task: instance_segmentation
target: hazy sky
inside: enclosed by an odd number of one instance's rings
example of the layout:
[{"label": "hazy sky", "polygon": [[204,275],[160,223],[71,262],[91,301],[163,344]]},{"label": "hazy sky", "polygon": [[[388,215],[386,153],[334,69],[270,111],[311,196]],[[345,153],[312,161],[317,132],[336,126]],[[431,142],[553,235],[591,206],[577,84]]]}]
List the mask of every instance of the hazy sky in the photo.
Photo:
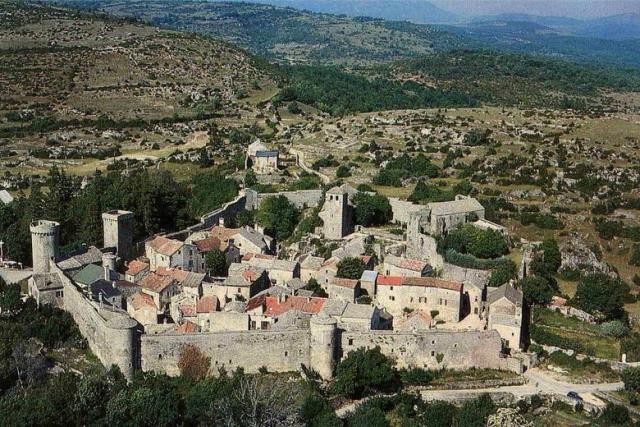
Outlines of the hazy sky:
[{"label": "hazy sky", "polygon": [[582,18],[588,18],[635,12],[640,14],[640,0],[430,0],[430,2],[437,6],[455,13],[467,15],[489,15],[505,13],[522,13],[547,16],[566,16]]}]

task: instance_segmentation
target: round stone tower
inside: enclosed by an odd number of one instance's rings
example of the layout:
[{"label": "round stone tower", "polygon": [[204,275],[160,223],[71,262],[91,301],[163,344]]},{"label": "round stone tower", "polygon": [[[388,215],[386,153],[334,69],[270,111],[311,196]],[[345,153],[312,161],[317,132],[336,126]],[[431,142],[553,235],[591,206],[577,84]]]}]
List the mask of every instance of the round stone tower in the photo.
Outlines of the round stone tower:
[{"label": "round stone tower", "polygon": [[136,369],[137,361],[138,347],[136,344],[136,332],[137,322],[124,313],[110,312],[104,310],[100,313],[105,317],[109,317],[106,323],[107,331],[108,348],[103,356],[113,364],[116,364],[127,379],[131,380]]},{"label": "round stone tower", "polygon": [[337,321],[327,316],[314,316],[310,322],[311,343],[310,356],[310,367],[317,372],[324,379],[328,379],[332,378],[335,365],[336,353],[337,329]]},{"label": "round stone tower", "polygon": [[50,270],[50,260],[54,259],[58,256],[59,238],[59,223],[53,221],[43,220],[31,222],[30,227],[32,246],[33,273],[48,273]]}]

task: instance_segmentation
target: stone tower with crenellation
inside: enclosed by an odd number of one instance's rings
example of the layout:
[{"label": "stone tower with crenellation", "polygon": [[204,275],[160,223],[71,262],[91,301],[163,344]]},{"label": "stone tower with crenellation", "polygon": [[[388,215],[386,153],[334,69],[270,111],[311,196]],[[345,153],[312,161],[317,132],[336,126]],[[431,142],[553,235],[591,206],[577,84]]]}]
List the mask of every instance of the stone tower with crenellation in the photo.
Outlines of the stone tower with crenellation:
[{"label": "stone tower with crenellation", "polygon": [[53,221],[43,220],[38,220],[30,223],[30,229],[32,244],[33,273],[49,273],[50,269],[50,260],[54,260],[58,257],[59,237],[59,223]]},{"label": "stone tower with crenellation", "polygon": [[349,197],[353,191],[347,185],[343,185],[339,187],[334,187],[326,192],[323,208],[319,215],[323,222],[323,231],[325,239],[337,240],[342,238],[352,232],[352,222],[353,210],[349,203]]},{"label": "stone tower with crenellation", "polygon": [[132,212],[120,210],[112,210],[102,214],[104,237],[104,248],[108,248],[115,249],[117,256],[124,260],[129,260],[134,256],[133,245],[133,233],[134,215]]}]

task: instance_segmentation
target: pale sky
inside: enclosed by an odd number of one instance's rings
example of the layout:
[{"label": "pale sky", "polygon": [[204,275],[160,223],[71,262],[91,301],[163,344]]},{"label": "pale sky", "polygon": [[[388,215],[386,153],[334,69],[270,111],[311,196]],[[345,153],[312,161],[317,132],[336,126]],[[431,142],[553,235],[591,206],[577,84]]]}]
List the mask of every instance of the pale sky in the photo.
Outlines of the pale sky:
[{"label": "pale sky", "polygon": [[428,0],[433,4],[446,10],[463,15],[490,15],[506,13],[521,13],[545,16],[567,16],[579,18],[591,18],[626,13],[640,13],[640,0]]}]

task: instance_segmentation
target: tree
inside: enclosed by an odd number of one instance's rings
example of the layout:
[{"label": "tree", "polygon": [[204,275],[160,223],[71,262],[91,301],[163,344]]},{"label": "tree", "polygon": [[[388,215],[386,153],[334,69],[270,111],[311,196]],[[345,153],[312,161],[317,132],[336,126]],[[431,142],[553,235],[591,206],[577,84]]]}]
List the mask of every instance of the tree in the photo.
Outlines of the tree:
[{"label": "tree", "polygon": [[373,349],[368,349],[360,348],[349,353],[346,358],[339,362],[331,389],[335,393],[341,395],[355,397],[360,397],[367,389],[382,390],[388,390],[392,389],[398,385],[398,375],[393,365],[393,361],[382,354],[378,346]]},{"label": "tree", "polygon": [[520,281],[520,286],[523,292],[525,301],[531,305],[536,305],[545,306],[550,303],[554,293],[554,289],[550,286],[548,281],[545,278],[537,276],[529,276]]},{"label": "tree", "polygon": [[362,275],[366,268],[364,261],[360,258],[354,257],[347,257],[340,261],[337,265],[338,270],[336,274],[338,278],[356,279],[360,279]]},{"label": "tree", "polygon": [[629,367],[622,371],[621,376],[622,382],[623,380],[625,390],[631,391],[640,392],[640,367]]},{"label": "tree", "polygon": [[257,176],[256,175],[252,169],[250,169],[246,172],[245,176],[244,183],[245,188],[250,188],[258,184]]},{"label": "tree", "polygon": [[210,252],[208,252],[205,258],[205,265],[207,269],[211,275],[221,277],[226,276],[227,272],[227,260],[225,254],[221,250],[217,248],[213,248]]},{"label": "tree", "polygon": [[637,244],[633,246],[633,251],[631,257],[629,261],[629,265],[636,266],[640,266],[640,245],[638,244]]},{"label": "tree", "polygon": [[355,206],[355,217],[356,223],[366,226],[377,225],[382,225],[387,223],[391,220],[393,215],[391,206],[387,197],[377,194],[370,194],[359,192],[353,198],[353,202]]},{"label": "tree", "polygon": [[337,168],[336,173],[336,177],[339,178],[343,178],[350,177],[351,175],[350,168],[345,165],[341,165]]},{"label": "tree", "polygon": [[630,416],[629,411],[625,406],[617,405],[612,403],[608,403],[600,416],[597,420],[597,423],[603,426],[621,426],[634,425]]},{"label": "tree", "polygon": [[328,296],[324,289],[320,286],[316,279],[312,277],[313,278],[310,278],[307,284],[304,288],[305,290],[309,290],[313,292],[313,296],[326,298]]},{"label": "tree", "polygon": [[468,427],[485,427],[488,417],[494,412],[496,408],[491,398],[488,394],[484,394],[476,399],[465,402],[461,409],[458,418],[458,425]]},{"label": "tree", "polygon": [[179,355],[178,366],[181,376],[192,382],[196,382],[205,378],[208,374],[210,366],[210,358],[204,355],[199,348],[191,344],[187,344],[182,347]]},{"label": "tree", "polygon": [[279,240],[284,240],[291,236],[299,220],[299,212],[293,204],[284,196],[269,196],[260,205],[256,213],[256,220],[258,224],[265,228],[268,233]]},{"label": "tree", "polygon": [[546,238],[543,242],[540,248],[541,249],[540,253],[535,256],[531,264],[531,269],[532,273],[546,278],[551,278],[558,270],[561,265],[562,260],[561,257],[561,253],[557,243],[554,238]]},{"label": "tree", "polygon": [[17,284],[6,285],[0,277],[0,312],[6,312],[11,313],[15,311],[20,308],[21,304],[21,295],[20,286]]},{"label": "tree", "polygon": [[625,298],[629,292],[629,286],[619,279],[611,277],[602,273],[597,273],[584,276],[579,283],[574,297],[572,302],[575,306],[592,314],[599,315],[605,319],[618,319],[623,317],[625,313],[623,307]]}]

